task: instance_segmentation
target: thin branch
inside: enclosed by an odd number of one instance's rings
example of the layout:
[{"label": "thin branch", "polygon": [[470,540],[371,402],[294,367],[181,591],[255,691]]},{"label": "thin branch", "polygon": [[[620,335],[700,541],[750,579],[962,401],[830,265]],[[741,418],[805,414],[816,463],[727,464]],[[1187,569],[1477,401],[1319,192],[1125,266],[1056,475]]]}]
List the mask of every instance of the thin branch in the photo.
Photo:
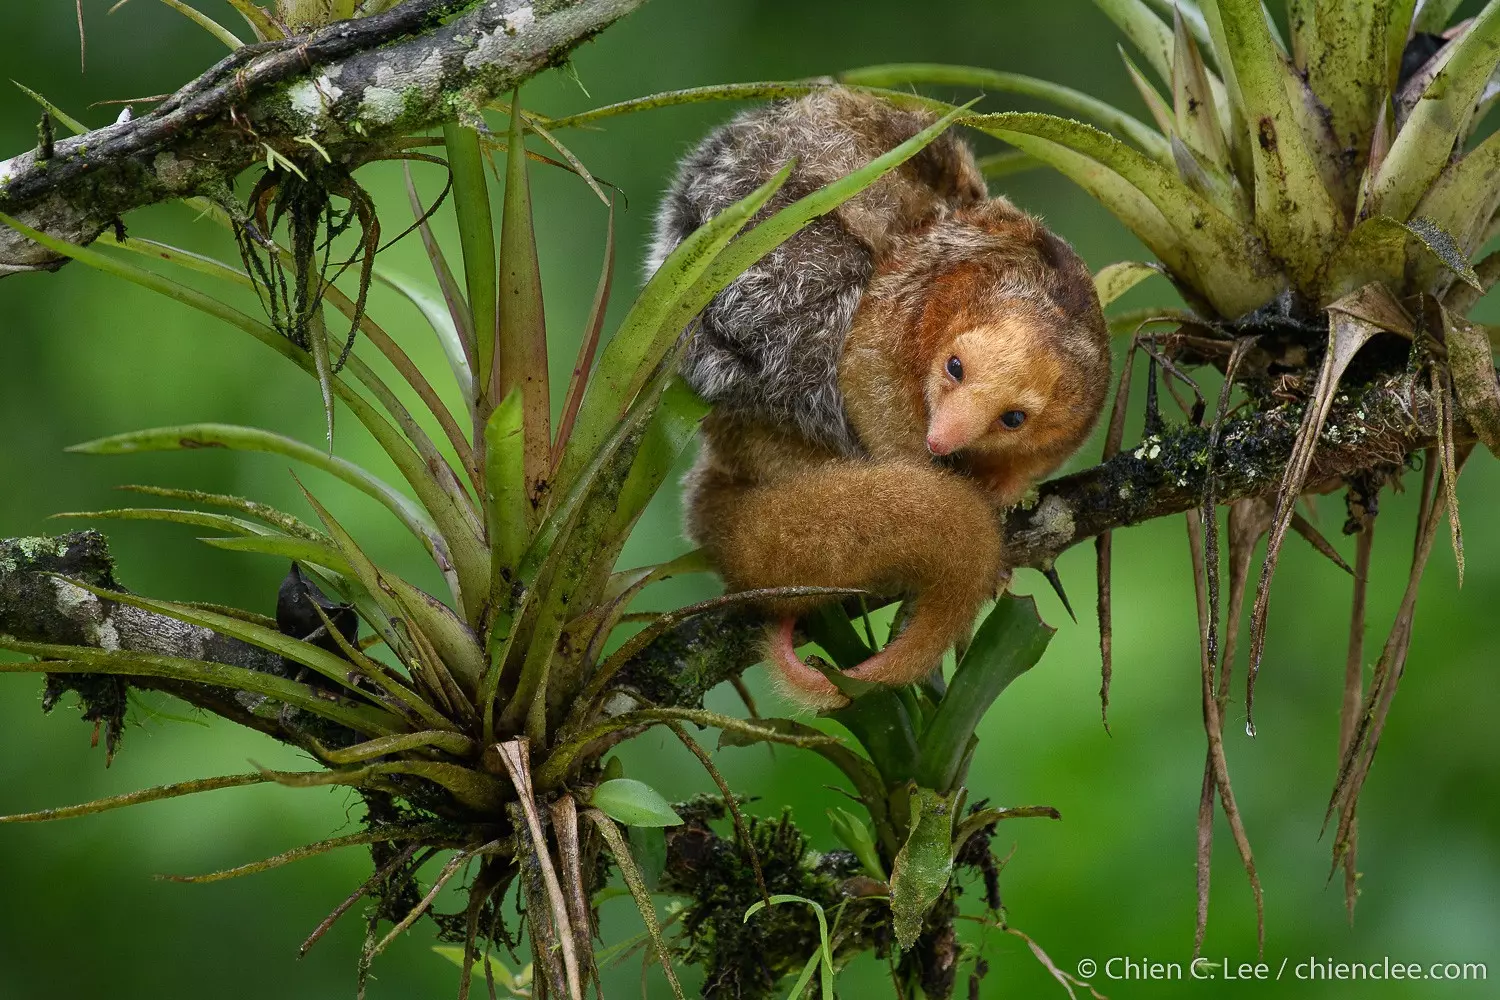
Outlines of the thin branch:
[{"label": "thin branch", "polygon": [[[409,0],[382,14],[335,24],[304,37],[244,46],[166,100],[149,114],[55,143],[48,158],[40,148],[0,162],[0,210],[52,236],[87,244],[129,210],[172,199],[228,193],[236,175],[266,158],[268,148],[294,163],[311,155],[310,139],[334,161],[354,167],[385,154],[397,138],[458,117],[476,120],[486,103],[533,75],[566,59],[570,51],[645,0],[575,0],[534,6],[525,0]],[[60,258],[7,228],[0,229],[0,275],[61,266]]]}]

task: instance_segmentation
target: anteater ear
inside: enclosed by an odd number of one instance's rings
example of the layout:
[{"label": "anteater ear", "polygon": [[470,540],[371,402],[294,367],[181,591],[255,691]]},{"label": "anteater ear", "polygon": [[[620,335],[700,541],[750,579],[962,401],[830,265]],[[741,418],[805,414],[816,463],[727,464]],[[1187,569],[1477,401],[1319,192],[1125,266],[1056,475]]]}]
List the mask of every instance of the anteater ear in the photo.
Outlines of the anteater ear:
[{"label": "anteater ear", "polygon": [[1097,292],[1091,274],[1085,264],[1069,244],[1045,228],[1040,228],[1037,246],[1039,257],[1051,272],[1047,285],[1048,296],[1069,316],[1088,315],[1098,308]]}]

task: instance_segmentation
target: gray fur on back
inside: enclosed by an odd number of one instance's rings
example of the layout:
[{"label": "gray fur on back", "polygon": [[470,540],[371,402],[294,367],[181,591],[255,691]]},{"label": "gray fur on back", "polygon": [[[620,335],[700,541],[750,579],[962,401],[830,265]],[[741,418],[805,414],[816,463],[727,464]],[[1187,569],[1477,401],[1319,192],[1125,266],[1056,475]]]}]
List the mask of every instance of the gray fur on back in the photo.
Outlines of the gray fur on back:
[{"label": "gray fur on back", "polygon": [[[886,248],[894,219],[919,220],[940,196],[930,184],[935,176],[940,186],[949,161],[971,163],[966,148],[946,135],[910,162],[828,215],[818,218],[727,286],[702,313],[700,328],[685,353],[682,372],[696,392],[720,408],[797,429],[811,441],[850,455],[863,451],[847,419],[838,381],[839,359],[860,298],[873,273],[876,254]],[[780,101],[743,113],[715,131],[685,158],[658,212],[647,273],[653,273],[679,243],[714,215],[751,193],[794,157],[798,162],[787,182],[751,224],[857,168],[924,128],[932,119],[924,114],[904,111],[840,90],[828,90],[794,101]]]}]

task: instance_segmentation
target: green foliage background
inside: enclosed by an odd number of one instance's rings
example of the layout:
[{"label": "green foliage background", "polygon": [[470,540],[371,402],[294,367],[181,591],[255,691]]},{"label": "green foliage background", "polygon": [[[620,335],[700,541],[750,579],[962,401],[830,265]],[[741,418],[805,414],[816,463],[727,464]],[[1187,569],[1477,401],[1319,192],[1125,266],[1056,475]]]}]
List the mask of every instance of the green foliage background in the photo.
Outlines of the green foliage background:
[{"label": "green foliage background", "polygon": [[[1493,609],[1500,603],[1500,467],[1480,452],[1461,482],[1468,578],[1458,590],[1451,552],[1439,552],[1425,581],[1409,668],[1361,809],[1362,900],[1351,929],[1318,828],[1332,783],[1350,581],[1298,542],[1289,542],[1278,578],[1254,742],[1229,725],[1231,769],[1266,889],[1270,968],[1290,960],[1280,984],[1094,982],[1109,997],[1215,995],[1500,997],[1500,705]],[[1075,549],[1058,566],[1081,615],[1074,626],[1037,575],[1019,577],[1060,632],[1041,666],[1012,686],[985,724],[970,787],[1002,804],[1052,803],[1064,822],[1021,821],[1003,829],[997,848],[1017,847],[1001,883],[1011,918],[1069,971],[1084,957],[1188,962],[1192,939],[1194,827],[1203,756],[1193,601],[1184,527],[1178,518],[1124,531],[1116,538],[1116,667],[1109,737],[1100,726],[1091,550]],[[296,944],[369,870],[359,849],[241,881],[194,887],[153,880],[151,874],[213,870],[347,830],[352,794],[253,787],[49,826],[0,826],[0,1000],[109,995],[119,1000],[197,996],[319,998],[352,994],[359,920],[348,919],[299,964]],[[283,461],[210,452],[105,459],[63,455],[65,445],[130,429],[206,420],[256,424],[318,441],[323,420],[315,389],[259,346],[141,291],[79,268],[0,281],[0,537],[61,530],[49,513],[117,505],[116,483],[147,482],[234,492],[300,509]],[[556,72],[526,89],[526,104],[549,115],[661,90],[708,83],[803,76],[886,60],[965,62],[1048,77],[1137,109],[1110,24],[1085,0],[951,0],[918,8],[897,0],[656,0],[577,55],[577,81]],[[250,733],[165,719],[173,704],[144,702],[111,770],[66,709],[44,719],[35,677],[0,675],[0,814],[259,764],[298,764],[286,750]],[[103,1],[88,0],[89,71],[79,76],[72,3],[50,0],[0,6],[1,70],[96,125],[114,114],[89,102],[170,91],[221,56],[214,41],[164,6],[140,0],[106,19]],[[678,156],[728,110],[707,104],[616,120],[567,140],[597,175],[620,186],[630,202],[619,218],[618,310],[637,277],[655,201]],[[125,523],[106,526],[127,587],[161,597],[229,602],[269,612],[283,566],[206,548],[173,526]],[[604,212],[575,177],[541,169],[535,174],[543,273],[560,387],[588,309],[603,241]],[[752,809],[773,816],[785,805],[824,848],[834,771],[812,755],[759,747],[719,755],[730,784],[761,796]],[[996,186],[1063,232],[1094,267],[1143,253],[1117,223],[1061,178],[1038,172]],[[1300,960],[1381,961],[1488,963],[1492,982],[1386,985],[1294,982]],[[1254,914],[1246,882],[1221,824],[1207,954],[1255,961]],[[1379,523],[1369,639],[1376,649],[1404,585],[1413,499],[1393,497]],[[431,954],[422,929],[377,963],[372,997],[452,996],[454,967]],[[377,507],[312,472],[308,478],[377,556],[421,580],[422,557]],[[1017,938],[989,932],[983,997],[1063,996]],[[671,734],[651,734],[626,749],[629,771],[679,798],[712,786]],[[135,215],[131,232],[232,255],[228,242],[179,207]],[[674,493],[662,495],[624,556],[636,564],[683,550]],[[34,143],[35,108],[18,90],[0,89],[0,149],[12,154]],[[376,315],[437,371],[444,364],[410,308],[377,296]],[[397,172],[375,168],[365,176],[393,233],[408,220]],[[628,901],[606,904],[605,933],[614,941],[639,925]],[[709,594],[712,583],[701,579],[661,587],[662,607]],[[840,983],[888,993],[879,964],[866,961]],[[376,450],[347,420],[339,447],[379,467]],[[427,274],[415,238],[389,252],[398,270]],[[628,965],[611,975],[610,996],[636,995],[637,971]],[[1319,504],[1324,531],[1336,536],[1344,512],[1334,497]],[[1148,282],[1121,305],[1161,302],[1166,286]],[[431,168],[418,176],[429,197],[441,182]]]}]

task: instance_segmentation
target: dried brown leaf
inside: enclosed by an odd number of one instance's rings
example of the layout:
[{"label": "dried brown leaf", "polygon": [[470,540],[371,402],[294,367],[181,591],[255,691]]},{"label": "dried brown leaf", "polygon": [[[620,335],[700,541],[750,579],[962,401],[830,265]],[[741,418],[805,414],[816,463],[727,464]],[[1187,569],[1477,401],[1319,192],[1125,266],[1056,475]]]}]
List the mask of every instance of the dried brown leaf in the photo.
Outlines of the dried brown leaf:
[{"label": "dried brown leaf", "polygon": [[1254,736],[1253,709],[1254,688],[1263,655],[1270,589],[1281,547],[1294,515],[1296,502],[1303,489],[1317,446],[1317,442],[1332,406],[1341,377],[1356,353],[1383,328],[1344,309],[1349,300],[1363,301],[1361,291],[1329,307],[1329,332],[1327,349],[1316,386],[1307,404],[1303,420],[1278,493],[1265,557],[1260,574],[1251,622],[1251,647],[1246,696],[1247,732]]}]

